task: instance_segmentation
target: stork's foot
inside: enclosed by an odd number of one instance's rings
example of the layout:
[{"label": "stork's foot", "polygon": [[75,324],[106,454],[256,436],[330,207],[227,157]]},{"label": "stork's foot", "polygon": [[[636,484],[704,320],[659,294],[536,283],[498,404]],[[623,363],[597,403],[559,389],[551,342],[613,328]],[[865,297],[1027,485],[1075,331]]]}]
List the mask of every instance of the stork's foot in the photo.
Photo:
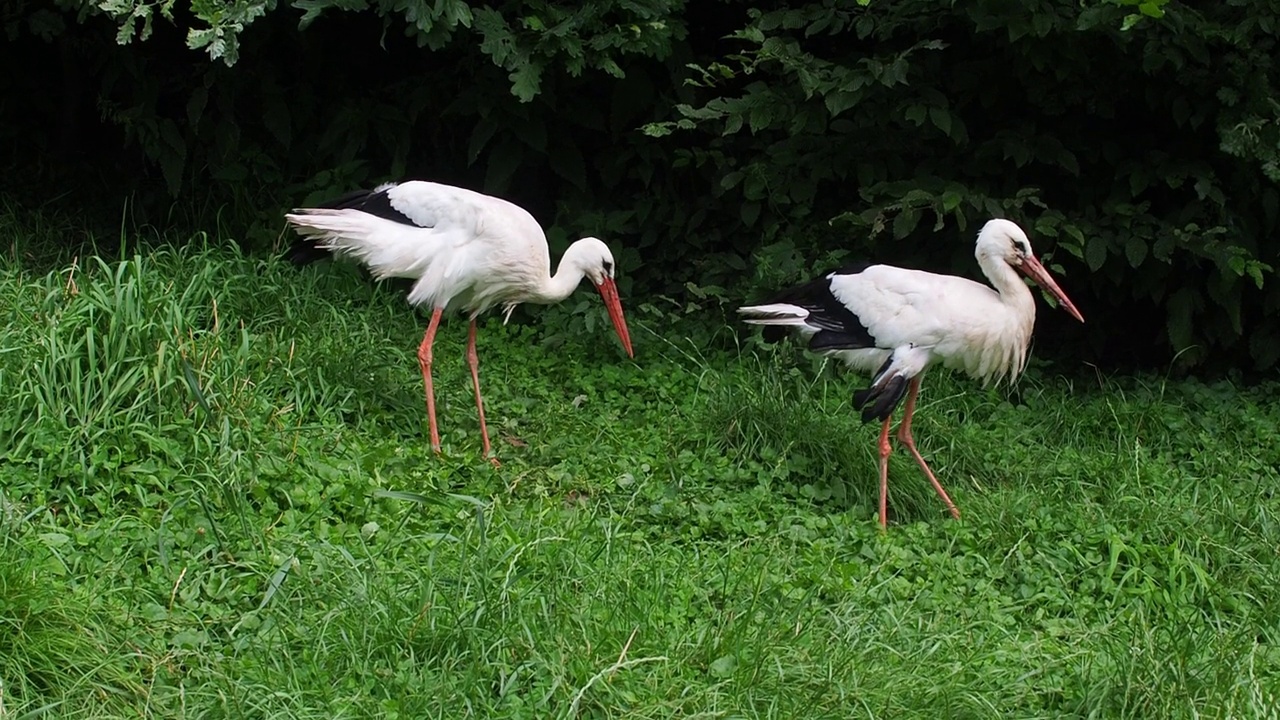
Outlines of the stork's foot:
[{"label": "stork's foot", "polygon": [[496,469],[501,468],[502,465],[500,461],[496,456],[489,457],[489,463]]}]

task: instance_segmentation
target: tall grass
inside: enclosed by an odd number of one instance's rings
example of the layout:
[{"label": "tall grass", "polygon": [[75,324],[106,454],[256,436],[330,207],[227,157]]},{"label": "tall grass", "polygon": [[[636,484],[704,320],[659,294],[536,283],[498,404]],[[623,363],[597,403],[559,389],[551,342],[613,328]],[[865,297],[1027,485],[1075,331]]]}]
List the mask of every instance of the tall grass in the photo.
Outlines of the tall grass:
[{"label": "tall grass", "polygon": [[48,715],[57,716],[90,715],[107,716],[128,711],[140,685],[134,674],[138,668],[120,633],[111,625],[104,607],[93,597],[92,583],[84,583],[68,573],[61,554],[73,540],[63,532],[36,532],[32,511],[17,506],[0,492],[0,624],[0,717]]},{"label": "tall grass", "polygon": [[849,393],[866,379],[751,340],[732,353],[676,336],[726,332],[681,318],[633,316],[637,361],[626,361],[602,326],[598,301],[527,324],[486,323],[480,334],[481,371],[500,471],[481,461],[460,322],[446,323],[438,337],[435,368],[445,455],[429,451],[415,351],[424,324],[393,287],[375,286],[347,266],[294,267],[196,243],[184,249],[139,252],[115,262],[84,258],[51,272],[27,270],[11,253],[0,267],[0,423],[0,716],[46,712],[59,716],[452,717],[1275,717],[1280,683],[1280,611],[1273,590],[1280,570],[1274,389],[1128,378],[1080,381],[1033,373],[1013,392],[985,390],[939,371],[927,378],[915,429],[923,451],[965,515],[954,523],[908,456],[895,454],[889,482],[894,523],[884,535],[875,524],[876,432],[849,412]]}]

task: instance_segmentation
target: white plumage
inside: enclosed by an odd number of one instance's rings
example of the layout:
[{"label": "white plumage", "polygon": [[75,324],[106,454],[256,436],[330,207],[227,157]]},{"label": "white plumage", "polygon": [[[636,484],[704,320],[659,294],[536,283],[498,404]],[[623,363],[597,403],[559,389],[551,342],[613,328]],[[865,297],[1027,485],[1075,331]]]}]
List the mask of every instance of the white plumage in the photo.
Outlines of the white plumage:
[{"label": "white plumage", "polygon": [[569,296],[585,277],[599,289],[616,331],[629,357],[633,352],[614,278],[615,262],[606,244],[593,237],[574,242],[566,251],[553,277],[544,230],[527,211],[508,201],[461,188],[424,181],[382,184],[371,191],[358,191],[316,208],[304,208],[285,216],[303,238],[292,249],[292,260],[303,265],[329,252],[364,264],[377,279],[396,277],[416,280],[408,295],[410,304],[430,306],[434,312],[418,353],[426,392],[433,450],[440,451],[431,376],[431,345],[443,310],[457,309],[470,315],[468,351],[486,457],[490,449],[478,379],[478,361],[475,354],[475,316],[501,304],[508,318],[512,309],[519,303],[553,304]]},{"label": "white plumage", "polygon": [[996,218],[985,224],[978,236],[974,253],[991,287],[962,278],[885,265],[851,265],[784,292],[766,304],[738,308],[747,323],[793,328],[809,339],[810,350],[839,357],[858,370],[875,373],[871,387],[854,395],[864,420],[882,419],[880,522],[886,524],[888,433],[891,414],[904,395],[910,392],[898,438],[906,444],[955,517],[960,515],[916,449],[909,429],[922,374],[934,363],[962,371],[985,382],[1015,379],[1023,371],[1035,317],[1035,302],[1019,271],[1047,289],[1069,313],[1083,322],[1082,316],[1033,254],[1026,234],[1013,222]]}]

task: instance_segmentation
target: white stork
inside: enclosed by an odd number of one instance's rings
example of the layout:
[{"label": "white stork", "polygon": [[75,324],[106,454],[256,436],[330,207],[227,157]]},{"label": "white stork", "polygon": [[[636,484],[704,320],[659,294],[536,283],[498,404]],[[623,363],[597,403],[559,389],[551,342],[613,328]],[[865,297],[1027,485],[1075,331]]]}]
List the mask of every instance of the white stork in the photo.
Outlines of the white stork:
[{"label": "white stork", "polygon": [[628,357],[634,356],[615,280],[615,262],[608,247],[599,239],[587,237],[568,246],[555,275],[551,275],[548,246],[541,226],[527,211],[507,201],[465,189],[424,181],[382,184],[371,191],[357,191],[315,208],[298,209],[285,216],[301,235],[291,251],[291,260],[304,265],[330,252],[356,260],[369,268],[376,280],[395,276],[416,280],[408,295],[409,304],[430,306],[434,310],[418,352],[424,382],[432,449],[440,453],[431,371],[433,339],[444,310],[453,308],[470,314],[467,356],[474,388],[485,457],[491,454],[479,382],[476,348],[476,316],[494,306],[503,305],[507,316],[519,303],[554,304],[569,296],[585,276],[597,287]]},{"label": "white stork", "polygon": [[993,288],[962,278],[885,265],[853,265],[824,275],[808,283],[784,291],[769,302],[737,309],[747,323],[795,328],[809,340],[809,350],[842,358],[851,367],[875,375],[870,387],[855,393],[852,400],[865,422],[879,418],[883,423],[879,439],[880,526],[887,527],[887,479],[891,414],[906,393],[907,401],[897,437],[905,445],[955,518],[961,515],[915,446],[910,426],[923,373],[937,362],[984,381],[1014,380],[1023,370],[1035,317],[1033,295],[1017,273],[1021,272],[1050,292],[1067,312],[1083,323],[1082,315],[1033,254],[1026,233],[1009,220],[993,219],[985,224],[978,235],[974,255]]}]

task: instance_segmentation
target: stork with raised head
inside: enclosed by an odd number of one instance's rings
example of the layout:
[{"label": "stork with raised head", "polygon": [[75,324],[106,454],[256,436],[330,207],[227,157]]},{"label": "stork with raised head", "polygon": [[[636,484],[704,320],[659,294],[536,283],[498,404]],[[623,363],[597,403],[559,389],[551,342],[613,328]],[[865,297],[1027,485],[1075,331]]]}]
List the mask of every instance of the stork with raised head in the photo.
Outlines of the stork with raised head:
[{"label": "stork with raised head", "polygon": [[1082,315],[1035,256],[1025,232],[1011,220],[993,219],[985,224],[977,236],[975,256],[991,287],[964,278],[884,265],[855,264],[826,274],[805,284],[783,291],[768,302],[737,309],[747,323],[796,329],[807,338],[809,350],[838,357],[854,368],[874,375],[870,386],[853,394],[853,403],[865,422],[879,419],[880,524],[887,527],[887,479],[891,415],[905,394],[907,404],[896,436],[908,449],[955,519],[961,514],[918,451],[910,428],[923,373],[935,363],[960,370],[984,382],[1015,379],[1023,371],[1035,317],[1035,301],[1020,272],[1051,293],[1065,310],[1082,323]]},{"label": "stork with raised head", "polygon": [[467,356],[474,388],[485,457],[491,454],[479,381],[476,347],[476,317],[499,304],[505,308],[504,322],[519,303],[552,304],[567,298],[585,277],[600,291],[614,328],[629,358],[634,356],[615,280],[616,264],[608,247],[599,239],[587,237],[570,244],[552,276],[547,242],[541,226],[526,210],[508,201],[461,188],[424,181],[385,184],[352,193],[315,208],[298,209],[285,216],[301,236],[289,254],[294,263],[303,265],[331,253],[365,264],[376,279],[395,277],[415,280],[407,298],[411,305],[432,307],[432,315],[418,351],[424,383],[432,450],[441,452],[431,372],[433,340],[445,309],[461,310],[470,316]]}]

